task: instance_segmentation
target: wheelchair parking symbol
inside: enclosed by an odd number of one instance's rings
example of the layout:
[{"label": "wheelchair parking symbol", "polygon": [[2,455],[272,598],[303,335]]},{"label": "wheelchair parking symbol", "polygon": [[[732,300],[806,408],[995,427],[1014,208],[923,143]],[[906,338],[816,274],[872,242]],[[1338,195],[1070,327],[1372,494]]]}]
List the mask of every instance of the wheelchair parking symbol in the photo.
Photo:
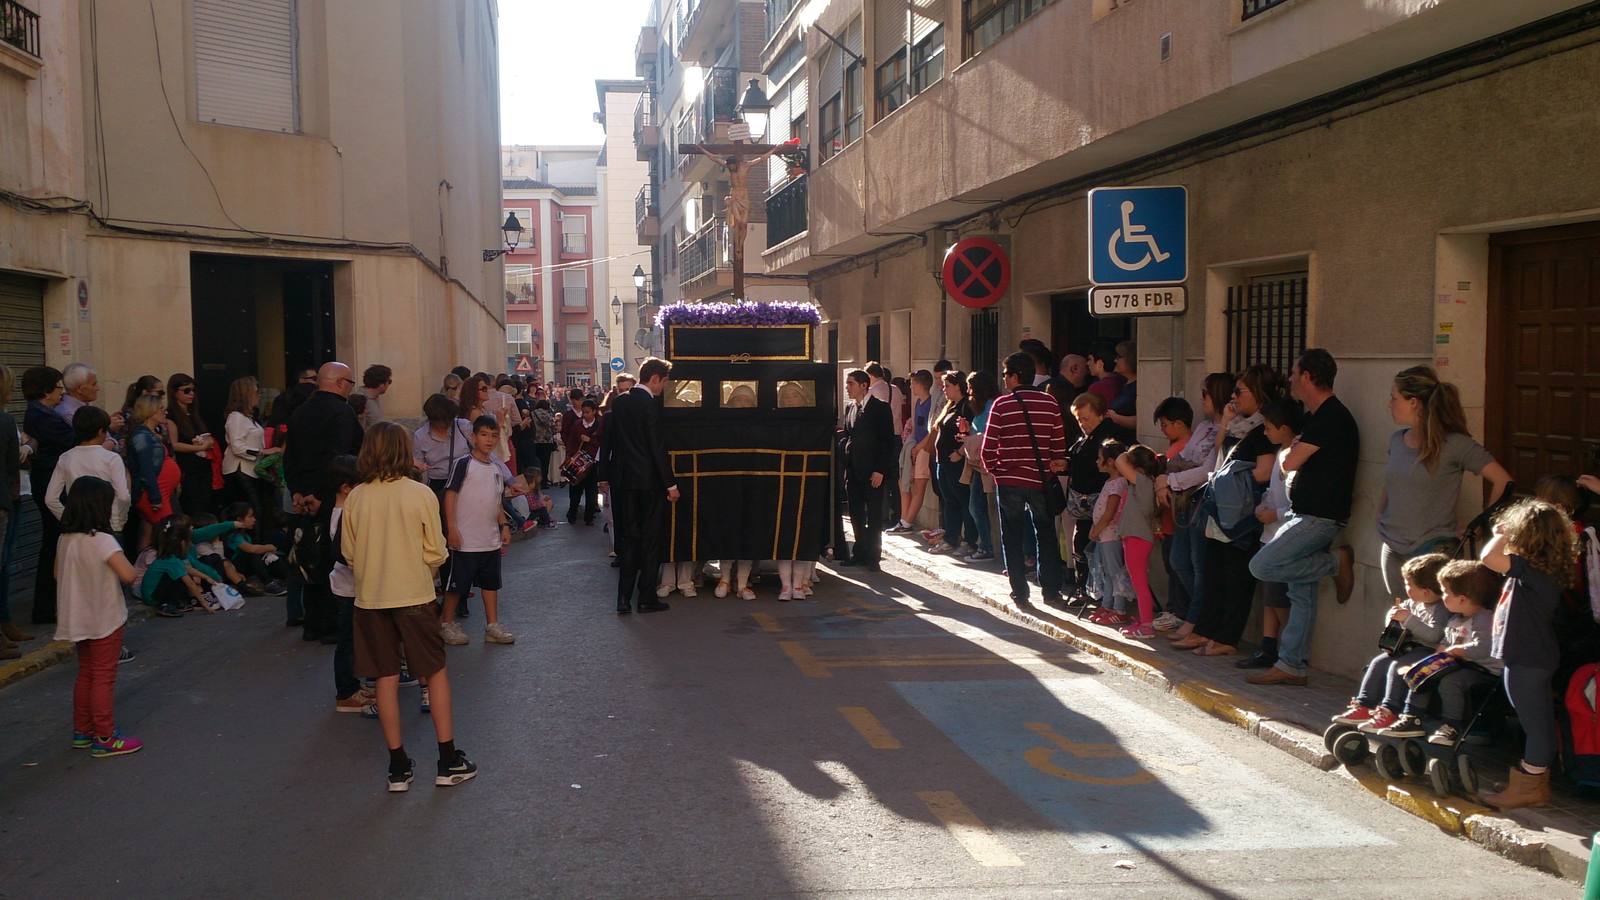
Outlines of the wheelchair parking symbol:
[{"label": "wheelchair parking symbol", "polygon": [[1187,277],[1187,200],[1185,187],[1096,188],[1089,192],[1091,281],[1098,285],[1149,285],[1182,283]]}]

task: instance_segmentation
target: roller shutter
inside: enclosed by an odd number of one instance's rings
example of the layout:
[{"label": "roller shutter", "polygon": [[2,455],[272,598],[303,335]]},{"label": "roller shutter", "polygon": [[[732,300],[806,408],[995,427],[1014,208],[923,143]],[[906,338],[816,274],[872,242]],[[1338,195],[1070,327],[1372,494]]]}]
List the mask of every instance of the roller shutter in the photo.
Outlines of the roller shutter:
[{"label": "roller shutter", "polygon": [[196,103],[197,117],[204,122],[292,133],[298,130],[297,111],[296,11],[295,0],[192,0]]},{"label": "roller shutter", "polygon": [[[14,381],[19,381],[23,369],[45,364],[45,349],[43,315],[44,281],[37,279],[0,272],[0,361],[11,370]],[[26,405],[22,398],[19,385],[14,384],[11,400],[5,409],[20,421]]]},{"label": "roller shutter", "polygon": [[929,35],[943,23],[943,15],[947,5],[941,0],[909,0],[912,9],[911,22],[911,43],[916,44]]},{"label": "roller shutter", "polygon": [[880,0],[875,7],[875,23],[874,56],[871,62],[874,69],[905,48],[908,42],[909,14],[904,0]]}]

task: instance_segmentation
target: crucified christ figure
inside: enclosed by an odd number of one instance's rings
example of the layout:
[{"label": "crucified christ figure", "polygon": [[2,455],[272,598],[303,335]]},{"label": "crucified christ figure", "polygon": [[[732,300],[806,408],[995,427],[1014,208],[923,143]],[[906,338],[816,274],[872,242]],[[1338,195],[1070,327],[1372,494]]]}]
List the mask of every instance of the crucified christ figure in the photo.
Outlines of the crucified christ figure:
[{"label": "crucified christ figure", "polygon": [[726,170],[730,183],[730,193],[725,199],[726,218],[734,248],[738,248],[738,255],[742,259],[742,248],[749,221],[749,199],[748,178],[751,168],[781,151],[794,149],[791,144],[778,144],[753,157],[743,158],[737,155],[719,155],[711,152],[701,145],[698,150]]}]

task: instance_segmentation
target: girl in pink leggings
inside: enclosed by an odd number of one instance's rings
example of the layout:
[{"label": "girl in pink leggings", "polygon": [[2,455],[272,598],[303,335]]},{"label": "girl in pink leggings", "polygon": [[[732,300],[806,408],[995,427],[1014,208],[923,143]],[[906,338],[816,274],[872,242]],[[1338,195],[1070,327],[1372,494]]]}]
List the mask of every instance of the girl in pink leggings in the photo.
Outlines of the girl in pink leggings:
[{"label": "girl in pink leggings", "polygon": [[1139,620],[1120,629],[1125,636],[1142,639],[1153,638],[1154,599],[1149,585],[1148,562],[1155,543],[1156,506],[1154,489],[1155,479],[1164,472],[1163,462],[1151,449],[1136,443],[1117,459],[1116,468],[1129,485],[1126,501],[1118,523],[1126,565],[1137,597]]}]

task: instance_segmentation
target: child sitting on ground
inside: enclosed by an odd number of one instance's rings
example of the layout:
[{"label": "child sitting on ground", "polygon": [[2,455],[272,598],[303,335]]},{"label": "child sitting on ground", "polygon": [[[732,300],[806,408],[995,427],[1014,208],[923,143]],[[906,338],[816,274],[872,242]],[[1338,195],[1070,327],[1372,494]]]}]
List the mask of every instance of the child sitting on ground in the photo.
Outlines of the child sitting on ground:
[{"label": "child sitting on ground", "polygon": [[216,582],[226,583],[248,595],[260,595],[260,584],[254,584],[226,558],[226,537],[231,535],[235,523],[229,522],[226,528],[221,528],[216,517],[206,513],[198,513],[191,518],[191,549],[188,559],[189,565]]},{"label": "child sitting on ground", "polygon": [[142,748],[141,740],[118,733],[113,712],[114,688],[127,615],[121,585],[133,583],[134,573],[110,525],[116,490],[105,479],[84,475],[72,481],[63,509],[57,555],[58,597],[56,639],[75,642],[79,665],[73,704],[73,749],[88,749],[95,759],[132,754]]},{"label": "child sitting on ground", "polygon": [[1395,602],[1386,615],[1384,625],[1387,629],[1392,621],[1400,623],[1411,646],[1398,653],[1380,652],[1369,663],[1357,694],[1351,699],[1347,710],[1331,718],[1334,723],[1355,726],[1374,731],[1387,728],[1395,723],[1404,704],[1408,689],[1402,674],[1413,664],[1437,652],[1449,613],[1441,605],[1439,573],[1452,560],[1444,554],[1432,553],[1408,559],[1401,568],[1406,588],[1406,597]]},{"label": "child sitting on ground", "polygon": [[522,472],[523,480],[526,484],[526,497],[530,513],[530,520],[540,528],[551,529],[557,526],[552,514],[554,500],[547,494],[542,493],[543,471],[537,466],[527,466]]},{"label": "child sitting on ground", "polygon": [[157,527],[155,559],[148,565],[140,581],[140,599],[156,609],[156,614],[165,617],[180,617],[182,613],[197,608],[202,608],[209,612],[216,612],[219,606],[207,596],[206,591],[219,580],[190,565],[192,528],[185,516],[170,516]]},{"label": "child sitting on ground", "polygon": [[1451,561],[1438,572],[1443,604],[1452,613],[1443,630],[1439,652],[1476,665],[1452,667],[1434,676],[1408,693],[1402,715],[1383,733],[1393,737],[1419,737],[1425,733],[1421,716],[1429,692],[1437,691],[1441,705],[1440,712],[1443,723],[1429,738],[1430,743],[1452,747],[1456,743],[1466,722],[1471,691],[1482,685],[1492,685],[1499,680],[1503,666],[1490,656],[1494,604],[1502,586],[1502,579],[1481,563],[1470,561]]},{"label": "child sitting on ground", "polygon": [[1526,737],[1522,761],[1511,768],[1505,788],[1481,795],[1484,802],[1501,810],[1545,804],[1550,800],[1550,767],[1556,759],[1557,735],[1551,687],[1560,652],[1554,621],[1563,588],[1572,581],[1578,560],[1578,542],[1571,519],[1561,509],[1549,503],[1532,499],[1519,502],[1500,515],[1494,526],[1495,534],[1482,553],[1484,565],[1507,578],[1493,618],[1492,657],[1504,663],[1503,684]]},{"label": "child sitting on ground", "polygon": [[1106,439],[1098,451],[1097,468],[1108,477],[1093,506],[1090,536],[1088,593],[1100,608],[1088,618],[1096,624],[1118,627],[1134,621],[1128,613],[1134,608],[1134,591],[1127,573],[1117,522],[1128,491],[1128,482],[1116,472],[1115,461],[1127,449],[1121,440]]},{"label": "child sitting on ground", "polygon": [[1138,603],[1138,621],[1122,626],[1120,631],[1124,636],[1137,639],[1155,638],[1153,625],[1155,601],[1150,585],[1148,572],[1149,560],[1155,545],[1156,507],[1154,488],[1155,479],[1164,473],[1164,463],[1151,448],[1135,443],[1116,460],[1116,470],[1129,484],[1127,501],[1118,520],[1126,571],[1133,584]]},{"label": "child sitting on ground", "polygon": [[287,576],[287,564],[273,544],[255,543],[250,540],[255,531],[257,521],[255,509],[248,503],[241,501],[230,505],[224,512],[237,526],[236,530],[226,535],[225,544],[228,562],[238,571],[244,573],[249,577],[252,588],[265,595],[276,596],[286,593],[284,581]]}]

